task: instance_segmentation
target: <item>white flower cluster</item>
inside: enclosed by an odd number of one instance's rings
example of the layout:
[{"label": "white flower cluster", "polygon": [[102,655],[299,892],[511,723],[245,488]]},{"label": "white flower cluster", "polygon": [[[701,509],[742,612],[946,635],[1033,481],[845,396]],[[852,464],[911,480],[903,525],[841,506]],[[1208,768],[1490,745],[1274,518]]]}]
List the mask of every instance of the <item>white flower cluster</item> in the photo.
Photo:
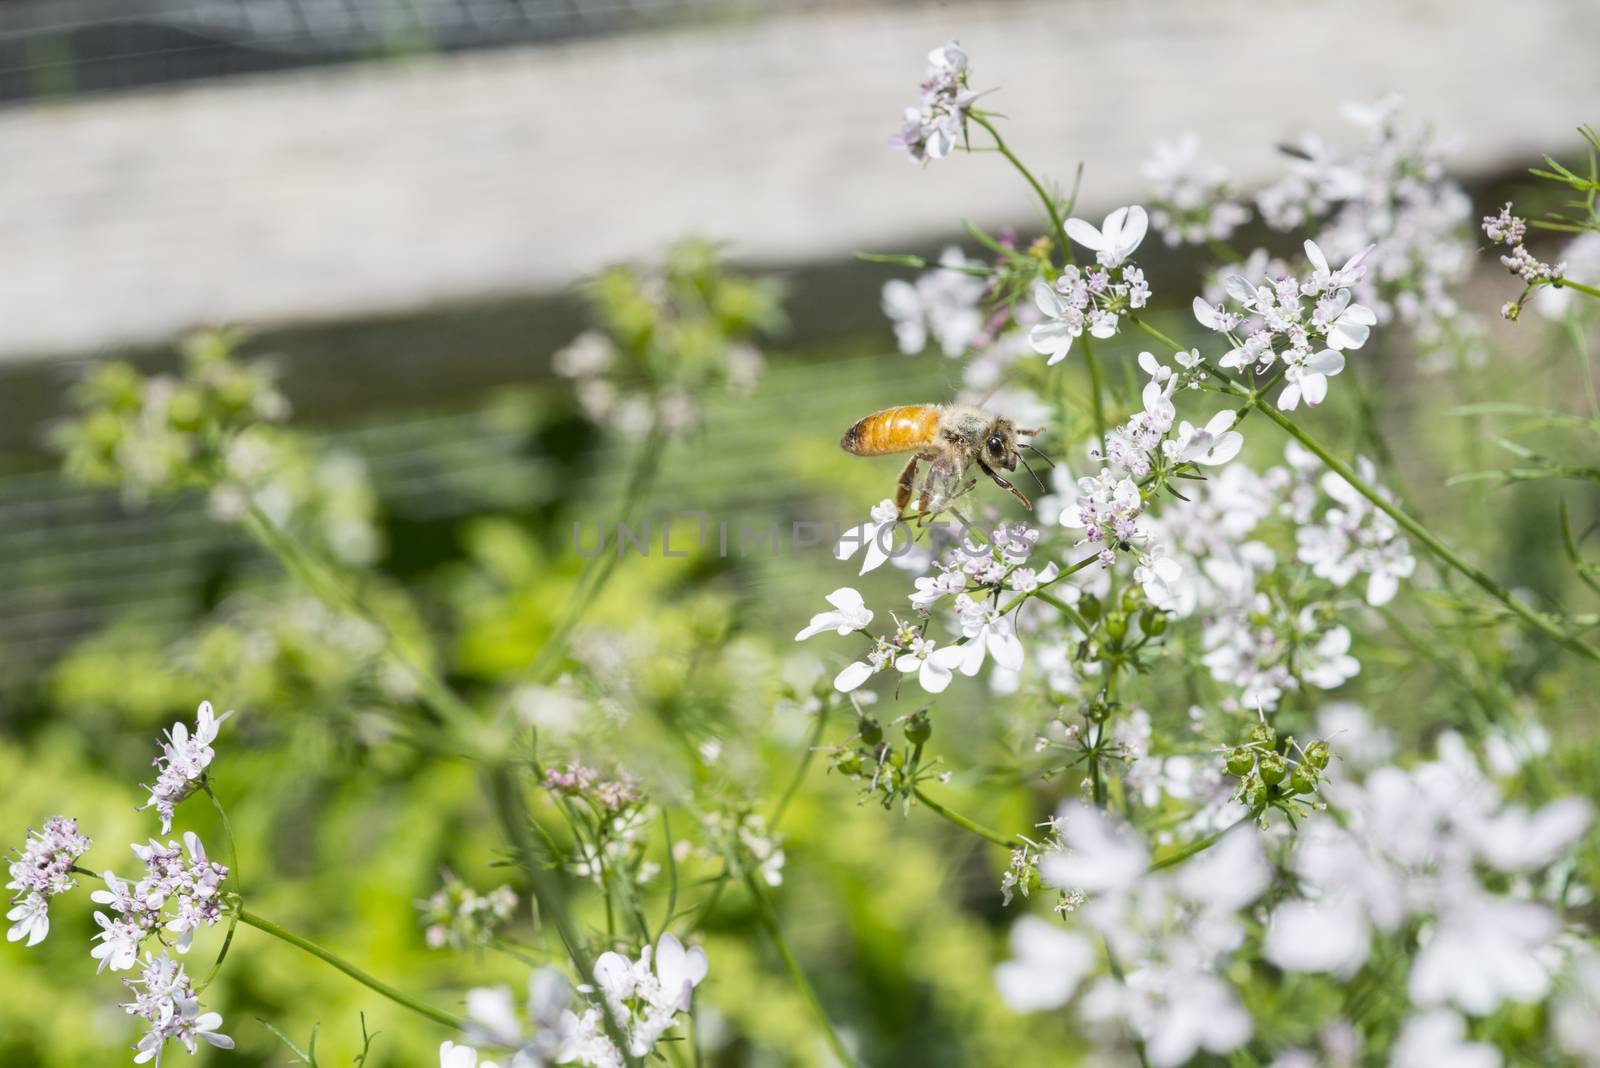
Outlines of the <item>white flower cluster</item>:
[{"label": "white flower cluster", "polygon": [[[867,656],[846,666],[833,680],[837,691],[853,692],[877,674],[892,668],[915,678],[926,693],[942,693],[958,673],[975,677],[991,657],[999,671],[1011,677],[1023,666],[1024,650],[1016,632],[1012,600],[1055,581],[1061,570],[1053,561],[1040,568],[1028,566],[1041,532],[1025,526],[1001,524],[985,533],[963,528],[960,541],[938,560],[930,553],[917,557],[924,573],[914,579],[914,591],[908,595],[916,620],[896,620],[894,632],[876,637]],[[845,532],[835,547],[835,555],[846,560],[864,545],[867,549],[863,572],[890,559],[887,544],[898,521],[892,502],[885,500],[873,509],[871,521]],[[797,641],[831,630],[842,635],[867,630],[875,616],[856,589],[845,586],[827,596],[834,610],[814,615],[809,625],[796,634]],[[947,600],[960,638],[944,646],[927,634],[934,609]]]},{"label": "white flower cluster", "polygon": [[[1306,523],[1297,528],[1298,560],[1311,566],[1313,574],[1342,588],[1364,573],[1367,577],[1366,600],[1375,608],[1389,603],[1398,591],[1401,579],[1409,578],[1417,566],[1408,543],[1392,519],[1335,472],[1327,472],[1321,479],[1322,490],[1335,503],[1325,511],[1319,523]],[[1370,484],[1376,480],[1376,469],[1369,459],[1357,457],[1357,475]]]},{"label": "white flower cluster", "polygon": [[502,885],[486,894],[481,894],[450,871],[445,869],[442,873],[443,885],[427,899],[415,903],[422,916],[426,944],[431,948],[439,949],[449,946],[458,950],[481,944],[488,940],[498,927],[510,920],[518,903],[517,894],[507,885]]},{"label": "white flower cluster", "polygon": [[1170,397],[1179,385],[1194,385],[1204,378],[1197,353],[1180,353],[1178,372],[1159,363],[1150,352],[1140,354],[1139,365],[1151,377],[1142,394],[1143,407],[1123,425],[1108,432],[1104,450],[1091,446],[1090,457],[1107,463],[1095,476],[1078,479],[1075,501],[1060,510],[1059,523],[1066,528],[1085,532],[1076,545],[1099,546],[1099,560],[1107,569],[1115,564],[1118,549],[1136,554],[1135,577],[1152,603],[1165,609],[1173,604],[1182,567],[1153,536],[1152,526],[1140,523],[1154,490],[1145,488],[1153,471],[1167,473],[1187,465],[1222,466],[1235,457],[1243,445],[1243,435],[1231,429],[1237,417],[1230,411],[1219,412],[1200,429],[1185,421],[1174,428],[1176,409]]},{"label": "white flower cluster", "polygon": [[1444,169],[1451,149],[1425,126],[1402,121],[1400,98],[1392,96],[1368,105],[1346,104],[1341,114],[1363,137],[1355,149],[1341,150],[1312,134],[1297,140],[1285,154],[1286,170],[1282,178],[1259,192],[1256,205],[1268,225],[1284,233],[1314,226],[1313,239],[1334,258],[1351,258],[1373,244],[1378,248],[1367,262],[1368,276],[1354,284],[1354,300],[1373,310],[1381,323],[1397,319],[1416,328],[1425,342],[1478,333],[1479,327],[1458,305],[1452,293],[1472,269],[1471,199]]},{"label": "white flower cluster", "polygon": [[983,333],[985,323],[980,303],[988,288],[985,279],[960,268],[982,267],[980,262],[967,259],[958,248],[949,247],[941,254],[940,268],[921,274],[914,283],[894,278],[884,284],[881,301],[882,311],[892,324],[900,351],[910,356],[926,349],[930,335],[946,357],[960,357]]},{"label": "white flower cluster", "polygon": [[[632,438],[642,438],[654,424],[669,435],[692,431],[700,423],[701,403],[695,396],[696,390],[674,382],[655,392],[640,391],[622,380],[616,372],[620,357],[615,342],[600,330],[586,330],[552,356],[552,371],[573,381],[576,399],[585,416],[592,422],[609,426]],[[755,387],[765,369],[765,358],[759,348],[747,341],[730,341],[718,355],[720,378],[734,395],[745,395]]]},{"label": "white flower cluster", "polygon": [[1126,260],[1143,242],[1150,221],[1144,208],[1136,205],[1116,209],[1107,216],[1098,228],[1079,218],[1068,219],[1064,227],[1070,239],[1096,252],[1097,265],[1083,269],[1069,264],[1052,284],[1039,279],[1033,286],[1034,301],[1045,319],[1031,328],[1028,338],[1035,352],[1048,356],[1047,365],[1053,365],[1066,357],[1076,339],[1086,333],[1101,339],[1115,336],[1124,317],[1148,304],[1150,289],[1142,270]]},{"label": "white flower cluster", "polygon": [[[1417,566],[1408,542],[1388,517],[1338,475],[1318,474],[1320,461],[1292,441],[1285,449],[1286,463],[1258,474],[1242,464],[1229,464],[1219,475],[1186,490],[1189,500],[1170,502],[1159,517],[1150,521],[1151,536],[1166,544],[1172,579],[1164,606],[1180,619],[1198,615],[1202,622],[1202,660],[1217,681],[1239,690],[1238,702],[1246,709],[1275,708],[1283,695],[1307,685],[1331,690],[1359,672],[1349,629],[1307,599],[1284,600],[1285,585],[1271,578],[1280,571],[1279,555],[1254,536],[1262,523],[1277,515],[1290,529],[1297,544],[1296,559],[1338,589],[1366,576],[1366,601],[1375,607],[1389,603]],[[1368,461],[1358,460],[1358,474],[1371,483],[1375,473]]]},{"label": "white flower cluster", "polygon": [[945,158],[964,137],[967,111],[979,95],[968,88],[968,57],[955,40],[928,53],[928,67],[922,84],[919,104],[905,108],[903,127],[889,138],[890,147],[906,151],[914,162]]},{"label": "white flower cluster", "polygon": [[[102,873],[107,888],[92,892],[94,902],[109,906],[116,919],[98,911],[93,915],[101,930],[94,938],[101,943],[91,951],[101,970],[121,971],[133,967],[144,940],[164,929],[175,938],[173,949],[186,954],[199,927],[218,924],[222,916],[221,886],[229,868],[209,860],[197,835],[187,831],[183,837],[189,859],[176,842],[161,843],[155,839],[130,847],[147,868],[144,877],[131,884],[109,871]],[[174,912],[169,916],[166,911],[170,905]]]},{"label": "white flower cluster", "polygon": [[[1063,849],[1042,856],[1037,865],[1043,882],[1081,896],[1071,929],[1026,916],[1012,928],[1012,959],[998,966],[995,977],[1001,996],[1015,1012],[1048,1011],[1065,1005],[1082,989],[1076,1012],[1086,1023],[1110,1036],[1131,1032],[1144,1044],[1146,1057],[1153,1068],[1174,1068],[1203,1051],[1223,1055],[1247,1042],[1253,1022],[1219,968],[1246,940],[1246,926],[1238,913],[1261,896],[1272,878],[1256,832],[1246,827],[1231,833],[1205,853],[1174,870],[1151,872],[1148,847],[1133,830],[1085,804],[1071,803],[1056,818]],[[1108,955],[1106,973],[1088,982],[1101,958],[1100,945]]]},{"label": "white flower cluster", "polygon": [[26,945],[31,947],[43,941],[49,930],[48,904],[50,899],[77,886],[72,870],[76,862],[91,846],[91,840],[78,831],[76,820],[59,816],[46,820],[42,833],[31,830],[21,849],[10,862],[7,889],[15,892],[6,918],[13,923],[7,933],[7,940],[13,942],[27,938]]},{"label": "white flower cluster", "polygon": [[[581,1005],[581,1012],[572,1008],[572,992],[563,977],[552,969],[539,969],[530,978],[526,1027],[520,1019],[510,991],[505,987],[473,989],[467,995],[468,1035],[474,1042],[516,1049],[510,1068],[534,1068],[547,1063],[584,1065],[593,1068],[623,1068],[633,1058],[647,1058],[666,1032],[677,1026],[680,1015],[691,1012],[693,992],[709,971],[705,951],[697,946],[686,949],[673,934],[664,931],[653,948],[645,945],[636,961],[609,950],[595,961],[594,976],[603,1005]],[[441,1064],[448,1068],[476,1065],[476,1051],[469,1057],[457,1047],[441,1050]],[[607,1033],[604,1012],[624,1034],[628,1048],[626,1054],[613,1043]],[[447,1053],[457,1060],[444,1060]]]},{"label": "white flower cluster", "polygon": [[198,706],[196,727],[192,735],[182,721],[175,723],[161,743],[162,754],[153,762],[158,771],[155,784],[147,787],[150,797],[141,809],[155,807],[162,820],[162,834],[169,833],[176,805],[192,794],[198,786],[215,754],[210,744],[216,739],[219,727],[233,712],[228,712],[219,717],[215,715],[210,702],[203,702]]},{"label": "white flower cluster", "polygon": [[[783,884],[783,873],[787,860],[783,846],[784,836],[768,829],[766,821],[759,813],[745,812],[737,815],[711,811],[703,820],[704,836],[707,843],[723,843],[736,829],[739,845],[748,861],[753,862],[754,872],[767,886],[776,887]],[[708,859],[719,859],[723,856],[718,847],[703,847],[703,855]],[[680,842],[681,860],[694,848],[687,842]]]},{"label": "white flower cluster", "polygon": [[[1451,732],[1440,737],[1436,759],[1408,769],[1386,764],[1359,781],[1333,781],[1323,791],[1342,818],[1308,824],[1294,843],[1291,860],[1301,896],[1277,906],[1269,920],[1263,951],[1266,958],[1284,970],[1350,977],[1368,961],[1374,939],[1391,940],[1412,929],[1424,932],[1406,980],[1409,999],[1422,1012],[1413,1041],[1421,1048],[1439,1049],[1442,1037],[1423,1042],[1424,1032],[1449,1026],[1460,1039],[1459,1013],[1483,1017],[1504,1004],[1542,1001],[1562,967],[1557,910],[1588,902],[1590,892],[1561,872],[1541,882],[1537,876],[1558,862],[1593,821],[1593,805],[1578,797],[1559,798],[1534,811],[1506,803],[1460,737]],[[1446,1058],[1425,1063],[1461,1063]]]},{"label": "white flower cluster", "polygon": [[1199,138],[1190,132],[1170,142],[1157,142],[1142,169],[1143,176],[1154,186],[1150,202],[1151,221],[1169,246],[1202,244],[1208,241],[1225,241],[1252,217],[1250,210],[1235,199],[1231,181],[1225,169],[1218,165],[1199,161]]},{"label": "white flower cluster", "polygon": [[250,426],[228,440],[222,449],[222,464],[226,477],[211,490],[207,504],[212,517],[229,523],[242,520],[253,505],[280,527],[302,532],[338,561],[354,566],[369,566],[380,557],[384,543],[378,520],[379,503],[363,459],[351,452],[315,453],[301,437],[271,427]]},{"label": "white flower cluster", "polygon": [[234,1041],[216,1030],[222,1025],[222,1018],[217,1012],[202,1012],[192,984],[182,964],[170,957],[165,950],[158,954],[146,954],[142,962],[140,978],[123,980],[135,999],[121,1006],[127,1013],[145,1020],[151,1029],[137,1043],[134,1063],[159,1062],[166,1042],[174,1039],[180,1042],[192,1056],[197,1050],[197,1038],[220,1049],[234,1049]]},{"label": "white flower cluster", "polygon": [[[1373,250],[1371,246],[1355,254],[1335,271],[1318,245],[1308,240],[1304,247],[1312,269],[1303,281],[1286,274],[1257,285],[1242,275],[1230,275],[1225,281],[1225,291],[1238,310],[1196,297],[1193,302],[1194,315],[1203,326],[1228,336],[1234,347],[1219,360],[1220,367],[1263,374],[1281,360],[1285,385],[1276,402],[1281,410],[1294,410],[1302,400],[1313,406],[1325,400],[1329,378],[1344,370],[1344,351],[1362,348],[1378,318],[1370,308],[1352,302],[1351,288],[1366,276],[1365,260]],[[1308,308],[1303,298],[1313,298]]]}]

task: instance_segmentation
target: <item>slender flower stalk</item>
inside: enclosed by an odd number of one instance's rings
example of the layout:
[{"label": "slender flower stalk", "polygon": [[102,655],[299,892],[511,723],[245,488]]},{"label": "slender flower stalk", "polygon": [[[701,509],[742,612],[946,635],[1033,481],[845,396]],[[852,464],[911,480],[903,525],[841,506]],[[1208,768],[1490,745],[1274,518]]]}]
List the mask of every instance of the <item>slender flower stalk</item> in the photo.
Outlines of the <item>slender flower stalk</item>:
[{"label": "slender flower stalk", "polygon": [[847,1068],[860,1068],[859,1063],[836,1031],[812,984],[785,939],[772,904],[763,886],[740,861],[736,853],[737,845],[729,844],[724,851],[727,866],[744,882],[755,906],[757,917],[779,954],[797,990],[810,1009],[817,1024],[835,1057]]},{"label": "slender flower stalk", "polygon": [[1009,849],[1019,848],[1019,842],[972,820],[931,799],[919,788],[915,788],[912,795],[930,810],[955,825],[971,832],[999,846]]},{"label": "slender flower stalk", "polygon": [[460,1018],[429,1005],[397,989],[319,945],[241,907],[237,914],[240,922],[304,951],[326,963],[382,996],[409,1010],[454,1030],[463,1030],[466,1024]]},{"label": "slender flower stalk", "polygon": [[994,125],[981,112],[969,111],[968,118],[988,132],[994,140],[996,149],[1008,160],[1030,186],[1040,201],[1050,222],[1054,239],[1061,254],[1067,263],[1071,263],[1072,253],[1067,237],[1063,219],[1055,199],[1009,147]]},{"label": "slender flower stalk", "polygon": [[[1517,599],[1502,584],[1472,564],[1360,476],[1350,465],[1339,459],[1274,406],[1265,402],[1261,390],[1252,389],[1214,368],[1207,369],[1233,395],[1242,398],[1250,408],[1257,410],[1314,455],[1364,497],[1422,543],[1440,560],[1465,576],[1529,624],[1569,649],[1591,660],[1600,662],[1600,650],[1567,631],[1555,619]],[[1167,345],[1175,352],[1184,352],[1183,347],[1141,319],[1136,324],[1146,333]]]}]

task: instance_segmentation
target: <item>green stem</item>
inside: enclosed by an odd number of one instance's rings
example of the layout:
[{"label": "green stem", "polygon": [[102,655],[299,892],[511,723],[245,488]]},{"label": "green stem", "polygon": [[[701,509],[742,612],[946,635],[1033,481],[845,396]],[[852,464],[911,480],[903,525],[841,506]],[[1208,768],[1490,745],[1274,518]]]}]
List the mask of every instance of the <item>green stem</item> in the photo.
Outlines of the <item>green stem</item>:
[{"label": "green stem", "polygon": [[1101,450],[1106,449],[1106,423],[1101,376],[1101,369],[1089,336],[1085,334],[1082,338],[1087,368],[1090,379],[1093,397],[1092,409],[1098,445]]},{"label": "green stem", "polygon": [[769,831],[776,829],[777,825],[784,815],[792,799],[802,784],[812,761],[825,729],[830,708],[830,699],[824,696],[816,717],[816,721],[806,743],[806,747],[791,779],[768,821]]},{"label": "green stem", "polygon": [[[537,655],[530,674],[537,680],[544,681],[554,674],[574,629],[595,602],[609,580],[622,556],[620,544],[615,552],[601,552],[589,559],[568,602],[565,613]],[[664,450],[663,434],[658,423],[652,427],[640,444],[613,528],[615,532],[631,522],[659,466]]]},{"label": "green stem", "polygon": [[[486,770],[486,786],[498,818],[543,915],[551,919],[582,984],[593,989],[597,988],[592,962],[587,955],[575,924],[565,906],[565,897],[561,887],[541,861],[538,848],[529,831],[527,809],[511,768],[497,763]],[[630,1045],[620,1024],[608,1010],[601,1013],[608,1036],[619,1051],[626,1057]]]},{"label": "green stem", "polygon": [[[1568,648],[1600,663],[1600,650],[1567,633],[1557,622],[1542,612],[1514,598],[1508,590],[1485,572],[1464,560],[1458,553],[1384,496],[1271,404],[1260,394],[1208,365],[1208,370],[1234,395],[1244,399],[1250,407],[1261,412],[1347,482],[1359,493],[1415,537],[1439,559],[1465,576],[1532,626]],[[1140,319],[1137,324],[1142,330],[1178,351],[1184,351],[1180,345]]]},{"label": "green stem", "polygon": [[981,114],[969,111],[969,118],[982,127],[993,137],[997,149],[1013,166],[1032,188],[1044,207],[1050,221],[1055,238],[1065,261],[1071,263],[1071,254],[1063,223],[1054,199],[1017,156],[1013,154],[995,127]]},{"label": "green stem", "polygon": [[1549,284],[1554,288],[1561,289],[1571,289],[1596,298],[1600,298],[1600,289],[1566,279],[1556,279]]},{"label": "green stem", "polygon": [[462,1030],[465,1024],[461,1019],[424,1003],[396,989],[318,945],[240,907],[236,915],[241,922],[311,954],[382,996],[416,1013],[455,1030]]},{"label": "green stem", "polygon": [[[1106,956],[1109,969],[1116,980],[1126,987],[1126,976],[1112,948],[1109,939],[1102,935],[1101,940]],[[1141,1068],[1150,1068],[1144,1042],[1130,1024],[1128,1028],[1129,1038],[1133,1046]]]},{"label": "green stem", "polygon": [[1174,853],[1150,864],[1147,870],[1151,872],[1178,865],[1193,856],[1211,847],[1236,828],[1257,817],[1257,813],[1253,811],[1241,817],[1233,823],[1211,835],[1190,844]]},{"label": "green stem", "polygon": [[1544,613],[1518,600],[1503,586],[1485,572],[1464,560],[1459,554],[1385,497],[1347,465],[1258,395],[1245,391],[1252,405],[1313,454],[1366,498],[1429,549],[1436,557],[1465,576],[1531,625],[1568,648],[1592,660],[1600,662],[1600,650],[1567,633],[1559,624]]},{"label": "green stem", "polygon": [[836,1031],[813,986],[784,938],[772,905],[760,883],[742,865],[735,854],[733,845],[725,848],[725,859],[730,869],[736,872],[745,884],[755,905],[758,919],[777,950],[796,988],[812,1013],[835,1057],[847,1068],[860,1068],[859,1063],[845,1045]]},{"label": "green stem", "polygon": [[458,728],[464,728],[475,719],[474,710],[399,641],[385,622],[364,606],[357,595],[348,589],[337,574],[289,532],[278,525],[260,508],[246,490],[246,525],[250,532],[296,577],[316,596],[337,610],[361,617],[377,626],[384,635],[388,647],[417,684],[419,694],[440,718]]},{"label": "green stem", "polygon": [[[202,788],[210,799],[218,814],[227,845],[229,857],[229,874],[235,893],[242,893],[242,886],[238,862],[236,841],[226,812],[213,790],[208,773],[201,780]],[[203,991],[217,976],[231,947],[239,920],[239,914],[236,910],[231,917],[220,949],[212,967],[197,989]]]},{"label": "green stem", "polygon": [[928,797],[918,788],[913,788],[914,797],[931,810],[956,826],[961,827],[995,844],[1008,849],[1017,849],[1020,843],[978,823],[942,805]]}]

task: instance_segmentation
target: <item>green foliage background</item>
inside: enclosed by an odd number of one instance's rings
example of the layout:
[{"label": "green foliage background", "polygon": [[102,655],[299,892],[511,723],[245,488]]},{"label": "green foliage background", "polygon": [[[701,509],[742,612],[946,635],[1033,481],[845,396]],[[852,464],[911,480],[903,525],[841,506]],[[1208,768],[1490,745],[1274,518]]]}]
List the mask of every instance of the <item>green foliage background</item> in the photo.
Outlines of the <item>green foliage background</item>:
[{"label": "green foliage background", "polygon": [[[251,909],[322,943],[404,989],[454,1007],[470,985],[524,984],[529,966],[505,955],[427,950],[414,910],[446,866],[482,890],[513,880],[473,766],[394,739],[372,710],[386,698],[369,665],[306,625],[308,600],[243,550],[196,586],[176,618],[153,618],[138,605],[58,658],[6,665],[0,741],[0,825],[11,842],[55,812],[74,814],[97,843],[86,864],[128,870],[126,843],[150,836],[156,821],[135,811],[159,731],[206,699],[239,712],[222,731],[214,773],[238,836],[240,872]],[[930,815],[865,805],[817,759],[784,818],[786,880],[775,892],[785,930],[835,1021],[871,1064],[949,1065],[1075,1062],[1083,1047],[1060,1016],[1014,1017],[998,1001],[989,978],[1011,920],[996,889],[1006,855]],[[904,594],[905,578],[888,568],[860,580],[829,554],[823,546],[741,558],[708,553],[626,560],[587,618],[581,643],[610,643],[620,714],[586,723],[578,747],[593,764],[611,757],[665,796],[681,796],[702,769],[693,749],[715,738],[729,797],[767,813],[802,758],[811,721],[781,683],[806,691],[842,663],[834,646],[789,640],[829,590],[851,582],[880,602]],[[419,454],[468,461],[482,449],[461,425],[518,439],[510,473],[461,462],[455,515],[419,519],[387,504],[382,579],[395,615],[435,637],[443,670],[483,702],[516,700],[515,683],[556,625],[584,561],[571,547],[573,522],[605,522],[630,462],[630,445],[580,420],[563,383],[536,374],[454,413],[449,434],[412,433]],[[1587,487],[1560,482],[1444,484],[1449,475],[1505,465],[1493,439],[1504,433],[1558,455],[1594,455],[1592,430],[1523,429],[1505,416],[1452,414],[1461,404],[1506,399],[1587,415],[1587,379],[1571,347],[1582,335],[1528,316],[1518,328],[1496,327],[1486,367],[1424,378],[1400,335],[1363,350],[1347,372],[1362,388],[1339,388],[1306,422],[1346,455],[1387,443],[1393,463],[1384,478],[1492,573],[1574,612],[1595,612],[1596,599],[1573,580],[1556,517],[1565,498],[1578,533],[1600,519]],[[889,404],[949,399],[960,367],[935,354],[901,358],[878,336],[822,349],[774,349],[770,371],[749,401],[707,394],[704,429],[669,445],[644,515],[678,516],[673,545],[693,543],[692,509],[733,524],[853,523],[891,487],[895,465],[844,456],[837,436],[854,418]],[[1536,714],[1557,740],[1552,770],[1528,794],[1600,793],[1600,674],[1503,626],[1445,633],[1431,629],[1438,605],[1474,592],[1427,569],[1394,607],[1416,644],[1371,627],[1358,650],[1363,672],[1335,697],[1356,699],[1414,748],[1445,727],[1477,731],[1491,708]],[[370,1065],[432,1066],[441,1032],[286,946],[243,928],[206,1002],[223,1012],[238,1053],[202,1052],[195,1064],[282,1065],[290,1058],[257,1018],[301,1039],[317,1026],[323,1065],[347,1064],[360,1048],[360,1015],[379,1034]],[[35,950],[0,948],[0,1063],[56,1068],[123,1063],[134,1034],[113,975],[93,976],[87,890],[54,902],[50,939]],[[727,893],[705,927],[711,974],[697,999],[697,1025],[712,1064],[822,1065],[830,1058],[742,893]],[[939,703],[932,746],[956,774],[940,796],[991,826],[1023,831],[1074,791],[1072,779],[1023,780],[1039,718],[963,680]],[[1133,404],[1137,334],[1103,346],[1122,402]],[[1187,704],[1182,677],[1161,681],[1169,700],[1146,703],[1158,725],[1181,723]],[[220,842],[215,816],[199,796],[181,807],[178,825]],[[1249,456],[1263,466],[1280,456],[1282,440],[1265,424],[1252,428]],[[221,932],[211,931],[189,959],[208,963]],[[1600,882],[1593,845],[1582,859],[1588,881]],[[1162,328],[1187,332],[1182,312],[1168,313]],[[647,904],[653,917],[665,908],[659,887]]]}]

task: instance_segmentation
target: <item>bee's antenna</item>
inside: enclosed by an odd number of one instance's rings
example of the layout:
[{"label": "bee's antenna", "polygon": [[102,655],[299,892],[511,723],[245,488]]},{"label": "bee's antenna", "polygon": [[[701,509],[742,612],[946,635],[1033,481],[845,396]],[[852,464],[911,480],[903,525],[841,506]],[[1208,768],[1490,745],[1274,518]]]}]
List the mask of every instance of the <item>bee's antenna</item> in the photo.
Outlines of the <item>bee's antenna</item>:
[{"label": "bee's antenna", "polygon": [[1033,443],[1021,443],[1022,447],[1029,449],[1033,451],[1052,468],[1056,466],[1054,461],[1042,450],[1038,449]]},{"label": "bee's antenna", "polygon": [[1044,483],[1020,454],[1016,457],[1022,465],[1034,479],[1042,491],[1046,494],[1050,494],[1050,488]]}]

